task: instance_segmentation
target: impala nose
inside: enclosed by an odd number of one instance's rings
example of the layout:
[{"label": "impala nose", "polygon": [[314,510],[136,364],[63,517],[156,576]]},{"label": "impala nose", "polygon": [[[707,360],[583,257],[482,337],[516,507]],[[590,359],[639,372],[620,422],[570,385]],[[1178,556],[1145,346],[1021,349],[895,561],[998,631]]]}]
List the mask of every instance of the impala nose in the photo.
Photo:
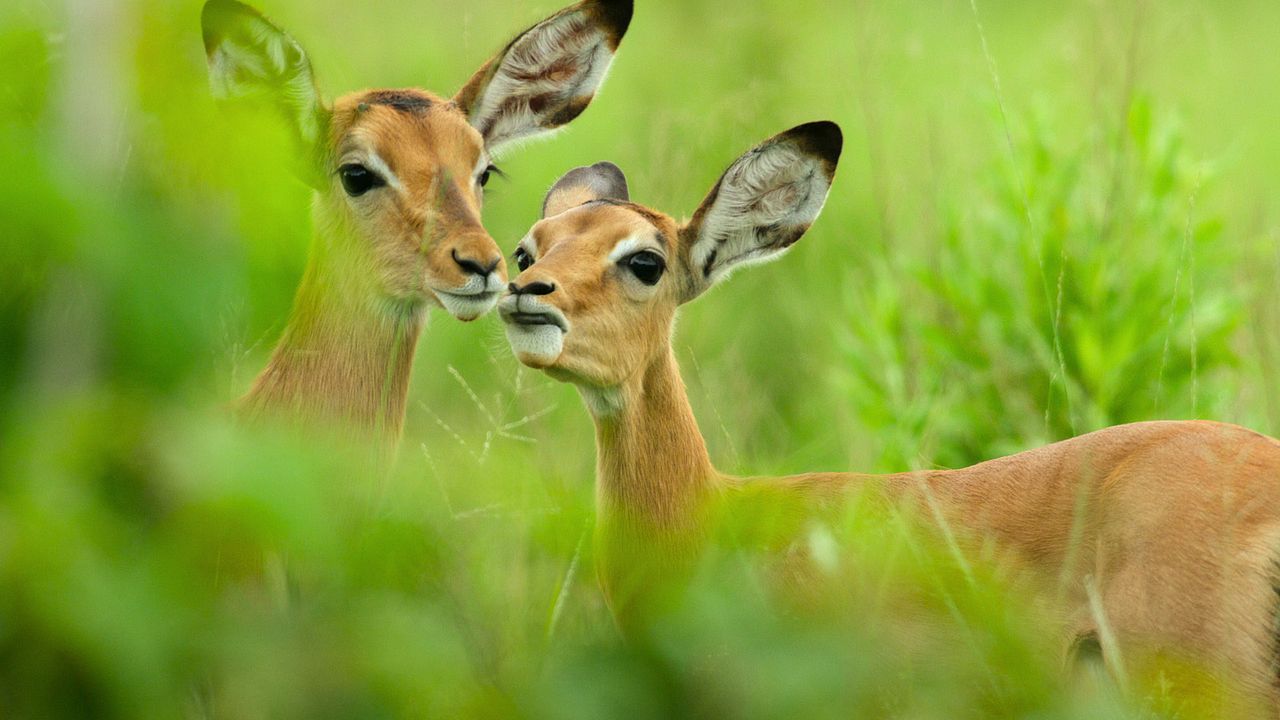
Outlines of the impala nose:
[{"label": "impala nose", "polygon": [[458,255],[457,250],[452,250],[451,254],[454,261],[465,273],[474,274],[483,278],[493,273],[501,261],[500,257],[491,258],[483,263],[479,261]]},{"label": "impala nose", "polygon": [[541,296],[551,294],[556,288],[555,284],[538,281],[536,281],[523,286],[520,286],[513,282],[509,284],[508,290],[514,295],[528,294],[529,295]]}]

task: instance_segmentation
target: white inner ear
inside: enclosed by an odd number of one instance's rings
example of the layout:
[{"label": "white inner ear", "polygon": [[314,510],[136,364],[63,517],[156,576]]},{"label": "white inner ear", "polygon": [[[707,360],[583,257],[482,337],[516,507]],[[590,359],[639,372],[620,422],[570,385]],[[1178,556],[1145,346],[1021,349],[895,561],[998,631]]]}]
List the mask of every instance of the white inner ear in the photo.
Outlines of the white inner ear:
[{"label": "white inner ear", "polygon": [[[309,140],[316,138],[320,130],[313,112],[320,102],[306,56],[289,37],[265,22],[255,19],[244,24],[243,31],[251,36],[249,45],[241,44],[225,36],[209,56],[211,89],[215,97],[222,99],[250,98],[274,95],[287,106],[303,137]],[[290,49],[297,59],[289,65]]]},{"label": "white inner ear", "polygon": [[[522,36],[506,53],[494,75],[471,112],[471,123],[485,133],[488,144],[494,146],[527,136],[541,130],[545,120],[578,99],[589,99],[603,81],[612,60],[606,34],[591,23],[585,13],[577,12],[549,19]],[[543,106],[536,114],[530,107],[530,100],[542,97]]]},{"label": "white inner ear", "polygon": [[808,227],[821,212],[829,187],[829,180],[820,161],[789,144],[775,143],[752,151],[733,164],[723,177],[716,198],[703,218],[698,237],[691,249],[691,260],[696,272],[710,282],[717,281],[733,268],[770,259],[786,250],[790,246],[779,242],[787,229]]},{"label": "white inner ear", "polygon": [[212,94],[219,98],[224,99],[248,96],[261,93],[264,89],[262,85],[268,76],[267,62],[270,58],[252,48],[239,45],[229,40],[223,40],[212,52],[209,59]]}]

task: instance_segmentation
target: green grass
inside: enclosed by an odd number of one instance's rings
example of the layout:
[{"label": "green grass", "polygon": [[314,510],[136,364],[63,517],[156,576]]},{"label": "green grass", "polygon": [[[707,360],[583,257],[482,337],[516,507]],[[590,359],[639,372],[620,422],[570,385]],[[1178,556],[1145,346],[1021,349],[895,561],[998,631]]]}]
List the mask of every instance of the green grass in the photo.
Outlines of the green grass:
[{"label": "green grass", "polygon": [[[1152,678],[1121,702],[1106,685],[1063,677],[1054,640],[1008,570],[979,556],[960,564],[945,543],[860,507],[806,528],[805,541],[824,569],[811,603],[777,592],[769,561],[729,538],[706,561],[681,609],[636,643],[621,642],[595,585],[591,541],[594,457],[590,421],[573,390],[517,366],[493,317],[465,326],[436,313],[420,347],[399,463],[386,479],[367,475],[357,453],[277,432],[243,432],[227,409],[262,366],[286,315],[308,245],[308,192],[289,176],[279,128],[230,119],[208,97],[195,1],[20,2],[0,8],[0,268],[0,713],[8,717],[1044,717],[1200,717],[1205,711]],[[561,137],[511,153],[487,200],[486,224],[507,251],[533,222],[544,190],[566,169],[608,158],[627,170],[635,199],[677,215],[690,212],[728,162],[757,141],[799,122],[829,117],[845,127],[846,151],[824,216],[786,259],[745,272],[683,312],[675,341],[698,417],[719,467],[741,474],[959,466],[1123,421],[1204,416],[1280,433],[1280,216],[1276,202],[1280,8],[1271,2],[771,2],[641,1],[603,94]],[[548,1],[263,0],[262,7],[305,44],[329,95],[374,85],[418,85],[449,94],[513,32],[557,8]]]}]

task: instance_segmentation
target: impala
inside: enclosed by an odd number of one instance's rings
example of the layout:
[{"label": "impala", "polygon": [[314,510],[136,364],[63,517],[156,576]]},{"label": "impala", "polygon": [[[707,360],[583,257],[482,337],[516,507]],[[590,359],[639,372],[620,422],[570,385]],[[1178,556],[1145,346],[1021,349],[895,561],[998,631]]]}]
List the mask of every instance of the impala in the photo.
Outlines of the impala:
[{"label": "impala", "polygon": [[631,202],[623,173],[608,162],[570,171],[549,191],[540,220],[520,243],[513,256],[521,271],[498,306],[512,349],[521,362],[577,387],[596,425],[598,570],[605,596],[624,630],[634,626],[653,608],[655,591],[682,575],[708,541],[713,523],[733,512],[735,499],[750,498],[790,512],[829,505],[853,490],[872,490],[896,504],[922,503],[923,516],[996,543],[1060,591],[1064,652],[1082,642],[1095,646],[1104,621],[1118,648],[1188,655],[1242,686],[1249,702],[1276,709],[1277,612],[1280,562],[1280,442],[1236,426],[1209,422],[1152,422],[1119,426],[962,469],[883,475],[819,473],[785,477],[736,478],[716,472],[695,421],[672,349],[673,322],[679,306],[698,297],[740,265],[776,258],[803,235],[823,207],[843,144],[837,125],[821,122],[799,126],[768,140],[734,162],[687,223]]},{"label": "impala", "polygon": [[340,422],[395,443],[403,423],[411,365],[428,306],[437,305],[462,321],[475,320],[495,306],[507,273],[501,252],[480,222],[484,187],[493,172],[492,156],[511,143],[562,127],[585,110],[603,80],[632,15],[632,0],[584,0],[532,26],[481,67],[452,99],[418,89],[374,89],[342,96],[329,106],[321,98],[306,53],[294,39],[253,9],[233,0],[208,0],[201,15],[212,91],[217,98],[263,106],[283,119],[296,146],[297,170],[314,189],[312,246],[288,324],[268,364],[240,405],[245,414],[281,413]]}]

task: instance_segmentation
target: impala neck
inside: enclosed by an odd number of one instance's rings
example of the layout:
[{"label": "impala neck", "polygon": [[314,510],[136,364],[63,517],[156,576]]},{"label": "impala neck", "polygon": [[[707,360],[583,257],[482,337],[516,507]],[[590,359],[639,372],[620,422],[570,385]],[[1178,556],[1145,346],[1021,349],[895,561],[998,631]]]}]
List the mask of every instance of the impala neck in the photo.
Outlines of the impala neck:
[{"label": "impala neck", "polygon": [[249,415],[282,413],[308,421],[339,423],[354,428],[359,434],[394,444],[399,438],[404,419],[408,385],[415,348],[425,322],[425,306],[391,303],[378,293],[358,264],[347,262],[322,237],[314,246],[285,331],[268,364],[241,405]]},{"label": "impala neck", "polygon": [[604,520],[626,520],[628,525],[644,527],[652,530],[680,532],[697,523],[701,506],[715,490],[718,479],[688,400],[673,352],[668,345],[655,354],[647,368],[620,386],[606,391],[582,389],[595,419],[598,457],[597,505]]},{"label": "impala neck", "polygon": [[709,459],[671,349],[663,346],[644,370],[619,387],[603,390],[578,386],[595,418],[597,442],[597,569],[605,596],[616,620],[624,630],[636,629],[674,598],[705,541],[719,478]]}]

